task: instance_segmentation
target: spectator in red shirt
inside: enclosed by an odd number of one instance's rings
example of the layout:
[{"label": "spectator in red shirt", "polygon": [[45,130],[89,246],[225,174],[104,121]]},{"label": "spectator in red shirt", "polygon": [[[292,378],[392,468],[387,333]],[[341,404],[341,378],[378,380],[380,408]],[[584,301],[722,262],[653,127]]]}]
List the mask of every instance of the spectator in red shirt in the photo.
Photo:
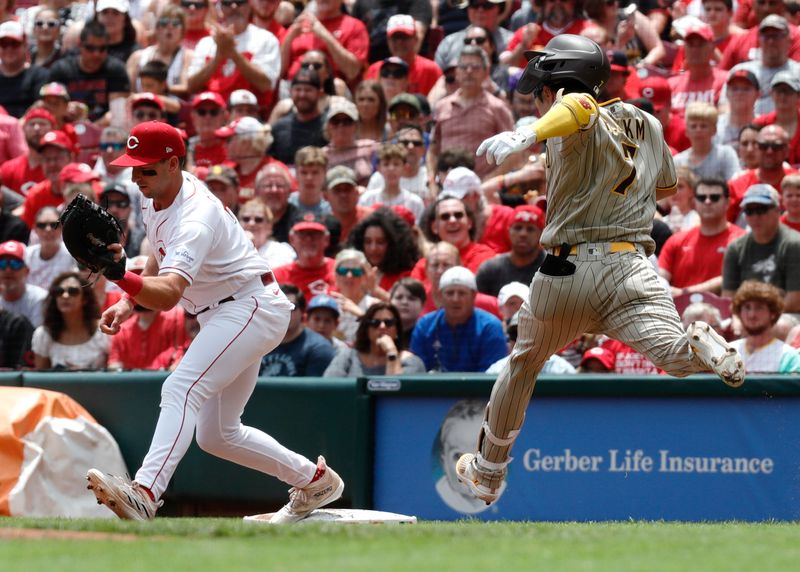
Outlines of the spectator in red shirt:
[{"label": "spectator in red shirt", "polygon": [[683,118],[672,113],[671,106],[672,91],[666,78],[653,75],[641,80],[639,85],[640,96],[650,101],[653,105],[654,115],[662,125],[665,139],[674,154],[689,148],[690,143],[686,134],[686,128]]},{"label": "spectator in red shirt", "polygon": [[227,122],[228,116],[224,99],[216,92],[206,91],[194,96],[191,103],[191,118],[194,129],[197,134],[189,139],[187,148],[188,156],[194,165],[200,167],[209,167],[216,164],[224,163],[227,159],[227,152],[223,140],[215,135],[215,131],[223,127]]},{"label": "spectator in red shirt", "polygon": [[181,0],[180,4],[186,13],[186,26],[185,33],[182,44],[184,48],[190,49],[194,49],[200,39],[204,38],[210,34],[210,30],[207,23],[209,4],[210,0]]},{"label": "spectator in red shirt", "polygon": [[364,24],[359,20],[343,13],[342,8],[343,0],[316,0],[316,15],[309,10],[304,10],[289,28],[281,46],[281,52],[283,67],[288,77],[294,77],[300,66],[300,56],[307,51],[314,49],[324,50],[333,60],[335,73],[351,84],[360,77],[368,57],[369,43],[368,33]]},{"label": "spectator in red shirt", "polygon": [[760,130],[757,136],[757,142],[760,152],[759,167],[749,170],[729,180],[730,195],[731,199],[727,217],[729,222],[737,222],[740,214],[740,204],[745,192],[750,186],[761,183],[765,183],[777,189],[781,187],[781,181],[786,175],[796,173],[796,169],[783,165],[788,155],[788,137],[785,130],[777,125],[770,125]]},{"label": "spectator in red shirt", "polygon": [[39,150],[42,157],[43,171],[46,178],[32,187],[25,199],[20,216],[30,229],[33,225],[35,216],[39,209],[45,206],[59,206],[63,203],[62,186],[59,177],[62,169],[74,160],[75,148],[71,139],[62,131],[50,131],[43,136],[39,143]]},{"label": "spectator in red shirt", "polygon": [[672,93],[671,108],[673,113],[681,116],[685,115],[686,106],[690,103],[697,102],[703,102],[718,106],[721,92],[726,82],[728,74],[711,63],[714,50],[713,33],[710,27],[705,25],[688,28],[684,36],[684,45],[686,53],[685,66],[685,71],[668,79]]},{"label": "spectator in red shirt", "polygon": [[757,125],[766,125],[777,124],[784,128],[791,139],[789,143],[788,162],[795,167],[800,165],[800,120],[800,108],[798,104],[800,100],[800,77],[788,70],[776,73],[770,84],[770,94],[774,103],[775,110],[767,114],[756,117],[753,122]]},{"label": "spectator in red shirt", "polygon": [[705,292],[720,293],[722,281],[721,277],[723,257],[728,244],[734,239],[744,234],[744,230],[728,222],[726,217],[729,200],[729,190],[724,180],[701,179],[695,187],[694,196],[694,208],[700,219],[700,224],[690,229],[671,235],[665,243],[658,258],[660,275],[670,283],[673,298],[686,293]]},{"label": "spectator in red shirt", "polygon": [[42,158],[39,148],[39,142],[44,135],[55,128],[56,121],[54,116],[47,110],[40,108],[33,108],[26,113],[21,120],[22,128],[28,148],[28,152],[3,163],[0,167],[0,180],[2,184],[17,193],[25,196],[31,187],[45,178],[42,166]]},{"label": "spectator in red shirt", "polygon": [[784,16],[785,12],[784,2],[777,0],[759,0],[754,4],[757,13],[755,21],[748,31],[733,38],[725,49],[719,65],[723,69],[730,69],[740,63],[759,59],[761,45],[764,40],[763,28],[774,28],[786,31],[788,36],[784,54],[794,60],[800,60],[800,32],[797,27],[788,23]]},{"label": "spectator in red shirt", "polygon": [[637,74],[631,74],[632,69],[629,65],[629,60],[625,53],[619,50],[607,50],[606,53],[609,60],[611,73],[608,80],[604,86],[598,100],[605,101],[617,98],[624,100],[636,98],[638,94],[638,84],[639,82]]},{"label": "spectator in red shirt", "polygon": [[271,126],[263,124],[256,118],[247,116],[235,120],[228,125],[215,131],[216,136],[225,141],[225,146],[227,158],[226,162],[233,165],[239,178],[238,183],[239,202],[244,202],[255,196],[255,182],[258,172],[265,166],[279,161],[267,153],[273,142]]},{"label": "spectator in red shirt", "polygon": [[780,220],[783,224],[797,231],[800,231],[800,174],[792,174],[784,177],[781,183],[782,204],[785,210]]},{"label": "spectator in red shirt", "polygon": [[[387,25],[387,34],[389,50],[392,56],[398,57],[405,61],[409,67],[407,92],[426,94],[432,89],[437,80],[442,74],[442,70],[431,60],[417,54],[416,48],[417,44],[416,32],[414,19],[410,15],[402,14],[395,14],[389,18]],[[373,79],[378,77],[384,62],[379,61],[372,64],[368,69],[365,75],[365,79]]]},{"label": "spectator in red shirt", "polygon": [[308,211],[292,227],[289,236],[289,242],[297,254],[297,258],[294,262],[274,269],[275,280],[280,284],[295,284],[304,294],[309,299],[318,294],[327,294],[335,287],[334,270],[335,264],[333,259],[325,256],[325,251],[330,243],[330,234],[324,223]]},{"label": "spectator in red shirt", "polygon": [[250,0],[250,5],[252,9],[253,13],[251,21],[255,26],[262,28],[270,32],[277,37],[278,41],[282,44],[288,31],[281,23],[276,20],[275,15],[278,7],[281,3],[281,0]]},{"label": "spectator in red shirt", "polygon": [[[126,370],[139,369],[151,369],[151,362],[165,350],[182,346],[185,338],[183,309],[177,307],[165,312],[150,309],[137,304],[134,309],[134,315],[121,325],[120,333],[112,337],[107,364],[108,369]],[[148,259],[145,255],[128,259],[127,270],[139,274],[144,270]]]},{"label": "spectator in red shirt", "polygon": [[[733,23],[733,7],[732,0],[702,0],[703,20],[711,27],[715,52],[713,59],[716,64],[733,38],[745,32],[742,28]],[[684,46],[679,46],[672,64],[672,72],[678,72],[684,68],[684,61],[685,51]]]}]

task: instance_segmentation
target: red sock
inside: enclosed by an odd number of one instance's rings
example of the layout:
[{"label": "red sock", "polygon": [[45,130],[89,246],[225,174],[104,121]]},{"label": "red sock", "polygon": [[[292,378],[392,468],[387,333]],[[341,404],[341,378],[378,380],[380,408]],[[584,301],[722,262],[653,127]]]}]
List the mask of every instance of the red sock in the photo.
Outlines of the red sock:
[{"label": "red sock", "polygon": [[142,486],[140,484],[139,488],[147,493],[147,494],[152,501],[155,502],[155,498],[154,495],[150,489]]},{"label": "red sock", "polygon": [[321,467],[318,466],[315,473],[314,477],[312,479],[309,484],[313,483],[320,479],[325,473],[325,469]]}]

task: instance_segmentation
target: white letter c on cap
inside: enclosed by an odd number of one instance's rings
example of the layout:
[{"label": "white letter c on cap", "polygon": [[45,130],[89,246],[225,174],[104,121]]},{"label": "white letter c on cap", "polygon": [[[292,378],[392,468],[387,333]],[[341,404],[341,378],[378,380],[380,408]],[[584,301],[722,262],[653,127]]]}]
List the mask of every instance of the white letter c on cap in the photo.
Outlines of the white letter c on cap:
[{"label": "white letter c on cap", "polygon": [[130,136],[127,141],[127,148],[130,149],[134,149],[138,147],[139,146],[139,142],[138,138],[134,136]]}]

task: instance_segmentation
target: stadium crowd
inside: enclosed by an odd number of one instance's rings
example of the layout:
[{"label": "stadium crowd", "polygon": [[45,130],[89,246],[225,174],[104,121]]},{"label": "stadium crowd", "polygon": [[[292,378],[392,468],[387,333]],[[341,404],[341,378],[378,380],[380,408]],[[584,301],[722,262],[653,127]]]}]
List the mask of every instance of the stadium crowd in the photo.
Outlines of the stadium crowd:
[{"label": "stadium crowd", "polygon": [[[517,337],[516,313],[545,254],[538,241],[546,220],[545,149],[539,144],[496,167],[474,153],[484,138],[536,120],[533,96],[514,92],[530,50],[540,48],[558,33],[585,34],[606,49],[613,73],[598,101],[621,98],[653,114],[660,121],[678,169],[678,193],[661,204],[652,228],[658,251],[651,258],[686,323],[702,318],[736,342],[750,372],[800,373],[800,4],[793,0],[593,0],[98,0],[92,2],[0,0],[0,368],[173,370],[198,330],[197,318],[179,308],[164,313],[139,306],[117,336],[98,333],[99,314],[121,297],[115,285],[77,265],[63,244],[58,214],[79,192],[97,202],[121,221],[129,270],[140,273],[151,250],[137,213],[142,200],[129,170],[109,164],[124,152],[130,127],[145,121],[164,121],[183,131],[187,142],[187,170],[197,175],[238,219],[296,308],[281,346],[262,360],[261,375],[304,376],[498,371]],[[550,359],[544,373],[659,373],[647,359],[617,341],[588,333]]]}]

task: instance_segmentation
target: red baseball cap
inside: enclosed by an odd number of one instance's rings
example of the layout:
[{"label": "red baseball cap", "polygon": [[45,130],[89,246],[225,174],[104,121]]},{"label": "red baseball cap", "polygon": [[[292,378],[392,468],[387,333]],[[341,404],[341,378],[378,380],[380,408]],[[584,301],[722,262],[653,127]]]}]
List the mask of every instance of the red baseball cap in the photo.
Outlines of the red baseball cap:
[{"label": "red baseball cap", "polygon": [[131,100],[131,108],[134,108],[142,103],[152,105],[158,107],[161,111],[165,111],[165,107],[162,99],[158,95],[148,92],[143,92],[134,95]]},{"label": "red baseball cap", "polygon": [[48,131],[40,140],[39,145],[41,151],[47,146],[53,146],[61,148],[73,153],[76,151],[73,140],[63,131],[60,130]]},{"label": "red baseball cap", "polygon": [[595,359],[601,363],[604,367],[610,371],[614,371],[616,360],[616,354],[610,350],[600,347],[594,347],[587,350],[583,355],[580,364],[582,366],[591,359]]},{"label": "red baseball cap", "polygon": [[691,27],[686,31],[684,35],[684,39],[687,39],[691,36],[697,36],[704,40],[708,42],[712,42],[714,38],[713,36],[713,32],[710,26],[706,25],[697,25]]},{"label": "red baseball cap", "polygon": [[25,260],[25,245],[18,241],[12,239],[0,244],[0,257],[8,257],[15,258],[24,262]]},{"label": "red baseball cap", "polygon": [[194,96],[191,102],[191,107],[194,109],[204,103],[210,103],[218,107],[222,108],[226,107],[225,101],[219,93],[210,91],[205,91]]},{"label": "red baseball cap", "polygon": [[533,224],[541,230],[545,227],[545,216],[543,212],[539,207],[532,205],[521,205],[514,208],[514,216],[512,224],[519,222],[529,224]]},{"label": "red baseball cap", "polygon": [[59,174],[59,180],[62,185],[66,183],[82,183],[100,180],[100,177],[88,164],[75,162],[65,165]]},{"label": "red baseball cap", "polygon": [[666,78],[652,75],[640,81],[639,91],[641,96],[650,100],[655,111],[659,111],[671,102],[672,90]]},{"label": "red baseball cap", "polygon": [[131,131],[127,143],[127,152],[110,163],[114,166],[131,167],[153,164],[173,156],[182,157],[186,155],[186,147],[181,133],[175,128],[165,123],[158,121],[148,121],[136,125]]},{"label": "red baseball cap", "polygon": [[295,222],[291,228],[292,233],[293,232],[313,230],[312,231],[328,232],[327,228],[324,223],[311,212],[307,212],[300,219]]},{"label": "red baseball cap", "polygon": [[23,121],[28,121],[39,118],[50,122],[54,127],[57,123],[57,121],[51,112],[46,109],[42,108],[33,108],[26,113],[23,117]]}]

